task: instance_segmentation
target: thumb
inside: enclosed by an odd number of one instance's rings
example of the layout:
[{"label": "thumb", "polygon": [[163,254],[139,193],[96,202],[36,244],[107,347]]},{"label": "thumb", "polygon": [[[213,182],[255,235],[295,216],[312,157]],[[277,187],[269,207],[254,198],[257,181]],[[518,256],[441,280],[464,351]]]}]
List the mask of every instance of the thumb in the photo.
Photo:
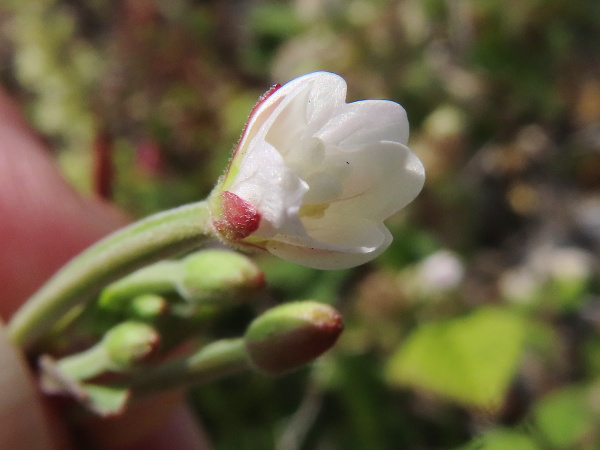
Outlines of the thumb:
[{"label": "thumb", "polygon": [[11,345],[2,323],[0,326],[0,395],[0,448],[5,449],[35,450],[42,449],[54,450],[67,448],[67,441],[63,425],[53,420],[51,415],[46,411],[20,353]]},{"label": "thumb", "polygon": [[[81,198],[61,177],[43,144],[35,137],[22,118],[15,106],[0,88],[0,287],[0,316],[7,318],[60,267],[79,252],[105,235],[128,222],[125,216],[112,207],[98,200]],[[8,341],[5,331],[0,325],[0,448],[17,448],[24,450],[65,448],[57,430],[64,430],[64,424],[58,423],[57,414],[45,414],[41,399],[21,356]],[[208,445],[194,418],[179,397],[171,397],[169,402],[159,399],[150,399],[140,410],[132,411],[117,419],[89,425],[87,434],[106,448],[165,448],[165,442],[173,449],[208,449]]]},{"label": "thumb", "polygon": [[80,197],[64,180],[56,169],[47,151],[26,125],[14,105],[0,88],[0,218],[0,283],[3,297],[0,303],[0,316],[7,318],[52,274],[69,259],[96,240],[125,223],[125,217],[106,204]]}]

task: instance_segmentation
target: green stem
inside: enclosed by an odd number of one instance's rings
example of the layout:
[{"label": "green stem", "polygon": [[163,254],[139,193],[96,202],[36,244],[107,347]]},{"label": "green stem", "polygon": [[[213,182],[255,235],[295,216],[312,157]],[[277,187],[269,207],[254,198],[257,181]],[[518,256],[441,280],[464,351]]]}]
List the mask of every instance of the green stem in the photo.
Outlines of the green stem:
[{"label": "green stem", "polygon": [[181,263],[178,261],[160,261],[135,272],[107,286],[102,292],[99,298],[98,303],[101,308],[111,310],[117,310],[127,308],[127,303],[136,297],[146,294],[165,294],[175,292],[177,283],[181,276],[182,272]]},{"label": "green stem", "polygon": [[73,259],[58,272],[18,310],[8,325],[8,332],[13,342],[26,349],[31,348],[56,320],[76,305],[94,298],[108,284],[150,263],[197,248],[213,236],[210,225],[210,214],[206,202],[198,202],[153,215],[130,225],[108,236]]},{"label": "green stem", "polygon": [[136,373],[126,384],[126,388],[131,388],[134,395],[144,395],[163,391],[167,389],[180,388],[195,384],[203,383],[246,370],[250,367],[243,337],[234,339],[225,339],[207,345],[191,356],[166,363],[154,369],[145,369]]},{"label": "green stem", "polygon": [[79,353],[67,356],[55,362],[61,373],[74,380],[85,380],[96,376],[108,370],[111,366],[111,362],[108,357],[105,349],[101,343]]}]

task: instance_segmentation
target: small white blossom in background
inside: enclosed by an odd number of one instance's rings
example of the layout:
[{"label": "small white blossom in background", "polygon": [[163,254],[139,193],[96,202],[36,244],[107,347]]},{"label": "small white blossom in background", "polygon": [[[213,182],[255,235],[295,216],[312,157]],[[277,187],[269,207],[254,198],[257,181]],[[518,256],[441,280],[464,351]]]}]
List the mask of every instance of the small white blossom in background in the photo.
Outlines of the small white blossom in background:
[{"label": "small white blossom in background", "polygon": [[432,293],[442,293],[456,289],[460,285],[464,278],[465,272],[464,266],[456,254],[448,250],[440,250],[426,258],[418,264],[416,272],[416,277],[422,291]]},{"label": "small white blossom in background", "polygon": [[373,259],[389,246],[393,238],[382,222],[412,201],[422,189],[425,177],[423,165],[407,146],[409,127],[405,111],[399,104],[385,100],[368,100],[346,103],[346,83],[340,76],[326,72],[315,72],[295,79],[281,87],[275,86],[263,96],[253,110],[226,173],[210,197],[214,228],[224,241],[239,247],[261,249],[292,262],[320,269],[338,269],[352,267]]},{"label": "small white blossom in background", "polygon": [[592,273],[592,259],[589,253],[581,249],[574,247],[543,247],[534,252],[532,259],[532,267],[537,274],[554,279],[577,280],[581,280],[589,278]]},{"label": "small white blossom in background", "polygon": [[551,245],[544,245],[533,250],[527,261],[523,265],[507,270],[499,280],[500,291],[505,298],[516,303],[529,303],[540,299],[540,296],[546,303],[551,295],[574,296],[581,292],[593,273],[593,261],[590,253],[575,247],[555,247]]},{"label": "small white blossom in background", "polygon": [[521,304],[526,304],[534,301],[544,282],[527,266],[519,266],[505,271],[499,279],[499,289],[502,297],[514,303]]}]

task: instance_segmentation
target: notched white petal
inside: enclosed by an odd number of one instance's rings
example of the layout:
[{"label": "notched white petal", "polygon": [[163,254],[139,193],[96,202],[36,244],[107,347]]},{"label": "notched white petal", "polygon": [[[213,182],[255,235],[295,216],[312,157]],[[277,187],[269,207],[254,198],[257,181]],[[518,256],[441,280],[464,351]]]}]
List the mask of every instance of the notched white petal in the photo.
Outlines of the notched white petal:
[{"label": "notched white petal", "polygon": [[409,126],[405,110],[397,103],[385,100],[365,100],[344,105],[335,116],[331,118],[325,126],[317,132],[317,136],[326,141],[351,150],[370,143],[380,141],[391,141],[406,144],[409,136]]}]

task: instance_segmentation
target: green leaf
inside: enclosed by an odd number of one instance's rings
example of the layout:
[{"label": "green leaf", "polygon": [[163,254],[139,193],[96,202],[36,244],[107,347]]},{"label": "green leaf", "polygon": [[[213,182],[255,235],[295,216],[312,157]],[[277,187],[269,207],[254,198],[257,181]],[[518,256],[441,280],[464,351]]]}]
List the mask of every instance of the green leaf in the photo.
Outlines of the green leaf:
[{"label": "green leaf", "polygon": [[590,434],[600,427],[600,421],[590,405],[590,390],[577,386],[570,386],[550,394],[539,401],[534,408],[533,415],[537,426],[541,433],[552,448],[580,448],[585,442],[589,442]]},{"label": "green leaf", "polygon": [[463,448],[465,450],[504,450],[508,449],[513,450],[536,450],[539,448],[533,439],[522,433],[506,429],[497,428],[488,432]]},{"label": "green leaf", "polygon": [[387,373],[389,381],[394,384],[426,390],[469,406],[493,409],[500,407],[506,391],[519,361],[524,339],[524,322],[520,317],[509,311],[493,307],[484,307],[464,317],[424,325],[414,331],[388,362]]},{"label": "green leaf", "polygon": [[283,38],[291,36],[297,33],[301,30],[301,25],[294,10],[283,4],[273,3],[265,3],[258,5],[252,9],[252,13],[250,19],[250,26],[260,35],[266,35]]}]

